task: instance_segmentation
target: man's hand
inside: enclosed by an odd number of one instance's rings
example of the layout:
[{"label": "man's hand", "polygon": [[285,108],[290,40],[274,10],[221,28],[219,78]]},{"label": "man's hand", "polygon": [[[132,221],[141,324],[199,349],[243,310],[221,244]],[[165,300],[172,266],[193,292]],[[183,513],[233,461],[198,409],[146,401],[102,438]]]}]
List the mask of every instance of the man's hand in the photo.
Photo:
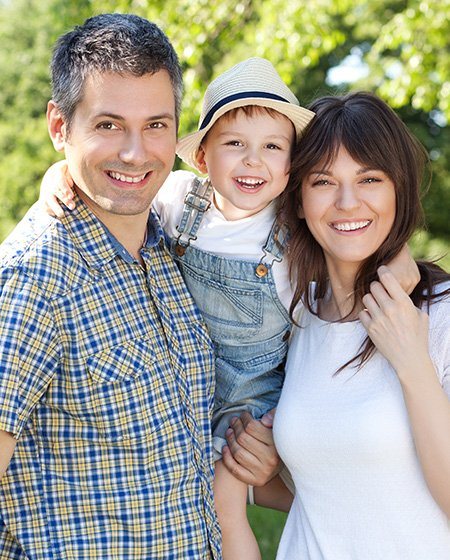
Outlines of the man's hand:
[{"label": "man's hand", "polygon": [[264,415],[260,420],[256,420],[246,411],[238,418],[233,418],[231,425],[226,434],[228,446],[223,447],[223,462],[229,471],[238,479],[247,484],[254,486],[263,486],[280,472],[282,465],[274,444],[272,430],[274,410]]}]

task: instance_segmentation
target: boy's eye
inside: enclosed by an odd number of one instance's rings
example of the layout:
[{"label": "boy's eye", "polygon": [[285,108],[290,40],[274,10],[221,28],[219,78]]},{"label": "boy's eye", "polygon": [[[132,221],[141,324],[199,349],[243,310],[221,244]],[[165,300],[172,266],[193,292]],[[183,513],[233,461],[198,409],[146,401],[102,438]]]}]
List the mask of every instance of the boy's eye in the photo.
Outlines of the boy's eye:
[{"label": "boy's eye", "polygon": [[238,140],[230,140],[226,142],[226,145],[233,146],[241,146],[242,144],[242,142]]},{"label": "boy's eye", "polygon": [[271,143],[268,143],[266,147],[270,150],[281,150],[281,147],[279,145]]}]

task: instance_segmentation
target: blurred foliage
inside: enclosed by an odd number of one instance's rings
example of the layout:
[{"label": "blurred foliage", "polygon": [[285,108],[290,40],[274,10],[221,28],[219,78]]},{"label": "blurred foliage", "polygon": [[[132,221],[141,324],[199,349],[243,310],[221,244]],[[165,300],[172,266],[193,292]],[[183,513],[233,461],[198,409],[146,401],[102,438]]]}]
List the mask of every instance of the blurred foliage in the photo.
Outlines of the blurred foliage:
[{"label": "blurred foliage", "polygon": [[258,541],[262,556],[262,560],[275,560],[276,556],[277,546],[280,540],[281,536],[287,516],[287,514],[278,511],[272,510],[257,506],[247,506],[247,513],[250,524]]},{"label": "blurred foliage", "polygon": [[[204,88],[213,78],[236,62],[250,56],[263,56],[271,61],[304,105],[319,95],[356,89],[374,90],[397,110],[405,122],[427,147],[433,163],[433,180],[425,201],[429,239],[437,239],[444,252],[449,249],[450,178],[448,173],[450,156],[448,120],[450,116],[450,52],[448,48],[450,33],[450,0],[319,0],[290,2],[286,0],[196,0],[15,0],[0,0],[0,70],[2,77],[0,96],[0,171],[1,177],[0,238],[4,237],[36,197],[40,178],[49,164],[57,158],[47,137],[44,113],[50,93],[48,66],[52,45],[58,36],[91,15],[108,11],[133,12],[154,21],[165,30],[179,54],[184,70],[186,91],[180,133],[184,134],[196,128]],[[366,73],[356,81],[357,73],[347,83],[330,80],[330,70],[344,66],[350,54]],[[421,243],[417,250],[429,247],[431,243]]]}]

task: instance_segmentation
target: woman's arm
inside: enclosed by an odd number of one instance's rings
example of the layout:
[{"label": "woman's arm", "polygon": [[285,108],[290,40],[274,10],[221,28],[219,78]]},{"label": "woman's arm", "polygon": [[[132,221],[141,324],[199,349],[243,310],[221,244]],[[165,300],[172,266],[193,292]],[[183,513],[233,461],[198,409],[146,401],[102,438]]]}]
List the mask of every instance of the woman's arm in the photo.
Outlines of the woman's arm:
[{"label": "woman's arm", "polygon": [[386,267],[380,267],[379,274],[380,281],[372,284],[370,294],[364,295],[363,302],[366,309],[360,313],[360,318],[370,337],[379,351],[385,356],[395,370],[401,384],[417,452],[428,487],[435,500],[450,519],[450,401],[440,384],[428,350],[428,315],[414,306],[409,298]]},{"label": "woman's arm", "polygon": [[228,445],[223,448],[223,463],[234,476],[243,482],[254,487],[254,501],[258,505],[287,512],[291,505],[293,497],[278,474],[283,466],[275,447],[272,433],[273,413],[268,413],[260,420],[255,420],[249,413],[245,412],[238,418],[234,418],[226,436]]}]

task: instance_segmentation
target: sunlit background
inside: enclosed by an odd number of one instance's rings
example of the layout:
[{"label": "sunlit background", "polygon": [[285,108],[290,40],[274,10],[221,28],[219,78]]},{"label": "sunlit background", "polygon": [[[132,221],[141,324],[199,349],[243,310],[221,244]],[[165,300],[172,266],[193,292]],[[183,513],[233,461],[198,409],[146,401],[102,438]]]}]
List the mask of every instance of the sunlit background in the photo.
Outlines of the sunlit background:
[{"label": "sunlit background", "polygon": [[[130,1],[84,0],[0,0],[0,178],[0,241],[8,234],[27,209],[36,199],[41,176],[45,170],[57,157],[48,138],[44,114],[50,92],[48,66],[52,45],[58,36],[91,15],[113,11],[136,13],[155,22],[165,30],[179,54],[185,77],[185,97],[180,134],[196,129],[202,95],[206,86],[215,76],[235,63],[250,56],[262,56],[270,60],[304,105],[320,95],[357,89],[375,91],[387,101],[425,145],[432,161],[433,176],[431,186],[424,200],[428,228],[417,233],[411,245],[415,255],[434,259],[443,255],[441,264],[450,272],[450,176],[449,172],[450,150],[448,121],[450,117],[450,2],[446,0],[402,1],[370,0],[195,0],[140,0]],[[252,519],[266,559],[273,558],[285,516],[252,508]]]}]

